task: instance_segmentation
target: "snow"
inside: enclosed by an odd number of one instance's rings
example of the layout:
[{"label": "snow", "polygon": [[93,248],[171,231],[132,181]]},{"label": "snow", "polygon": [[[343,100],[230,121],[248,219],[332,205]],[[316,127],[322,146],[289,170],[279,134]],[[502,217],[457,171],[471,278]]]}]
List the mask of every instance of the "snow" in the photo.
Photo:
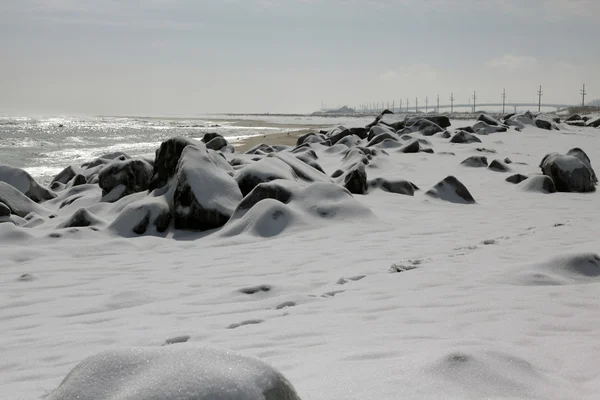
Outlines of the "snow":
[{"label": "snow", "polygon": [[[536,174],[543,156],[580,146],[595,164],[600,158],[600,137],[594,128],[561,126],[561,131],[544,131],[528,124],[521,133],[512,129],[481,137],[483,144],[456,144],[437,136],[429,137],[435,154],[391,152],[374,157],[366,167],[369,181],[379,178],[414,182],[420,189],[411,197],[374,189],[364,196],[344,193],[324,175],[286,152],[280,159],[317,182],[294,183],[294,196],[287,204],[266,198],[213,233],[168,232],[165,236],[123,237],[117,229],[55,228],[83,207],[100,220],[113,221],[148,194],[92,206],[101,194],[85,186],[67,197],[84,196],[57,211],[58,216],[34,228],[22,228],[9,223],[0,223],[0,399],[39,398],[54,391],[74,367],[88,356],[94,356],[66,380],[75,391],[83,386],[93,399],[135,398],[126,391],[175,390],[177,383],[204,376],[255,381],[243,372],[227,375],[230,363],[211,362],[208,375],[194,374],[205,359],[193,349],[203,345],[261,359],[283,374],[303,400],[428,399],[595,399],[600,388],[600,363],[598,293],[600,288],[597,227],[600,223],[597,193],[539,193],[505,182],[506,175],[482,168],[465,168],[459,162],[477,153],[476,146],[496,150],[495,159],[511,158],[513,173]],[[448,176],[456,176],[478,202],[467,206],[434,199],[424,193]],[[329,175],[344,165],[343,152],[313,144],[320,165]],[[34,211],[45,219],[65,197],[38,205],[18,197],[22,209]],[[83,373],[101,367],[95,379],[84,379]],[[167,201],[158,194],[150,209]],[[121,359],[141,367],[137,374]],[[248,161],[256,155],[231,155]],[[335,212],[327,219],[322,207]],[[100,377],[116,377],[102,385]],[[58,391],[51,400],[66,399]]]}]

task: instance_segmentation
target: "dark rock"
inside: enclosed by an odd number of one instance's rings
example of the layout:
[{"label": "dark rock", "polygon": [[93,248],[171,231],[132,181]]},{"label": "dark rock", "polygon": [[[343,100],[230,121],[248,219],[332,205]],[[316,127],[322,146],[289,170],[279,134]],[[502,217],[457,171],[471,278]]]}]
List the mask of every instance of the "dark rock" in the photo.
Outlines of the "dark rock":
[{"label": "dark rock", "polygon": [[514,184],[518,184],[527,179],[529,177],[521,174],[515,174],[506,178],[506,182],[508,182]]},{"label": "dark rock", "polygon": [[374,188],[378,188],[385,191],[393,193],[411,196],[414,196],[415,191],[420,189],[417,186],[410,182],[405,180],[389,180],[382,178],[377,178],[369,182],[369,187]]},{"label": "dark rock", "polygon": [[9,184],[2,181],[0,181],[0,202],[7,206],[10,210],[10,214],[16,215],[23,218],[31,212],[35,212],[38,214],[48,215],[49,212],[36,203],[16,188]]},{"label": "dark rock", "polygon": [[297,178],[292,168],[285,162],[276,158],[269,157],[260,160],[241,169],[235,174],[235,179],[243,196],[248,195],[258,184],[272,181],[278,179],[296,180]]},{"label": "dark rock", "polygon": [[[423,117],[410,117],[405,120],[405,126],[413,126],[417,121],[426,120],[444,129],[450,127],[451,125],[450,119],[446,116],[427,116]],[[423,124],[420,121],[419,124]]]},{"label": "dark rock", "polygon": [[488,115],[484,114],[480,114],[478,118],[477,119],[478,121],[482,121],[488,124],[489,125],[496,126],[500,125],[500,122]]},{"label": "dark rock", "polygon": [[544,157],[540,165],[543,174],[552,178],[558,192],[591,192],[595,191],[595,184],[592,173],[588,167],[577,157],[570,155],[560,155],[556,153],[551,153]]},{"label": "dark rock", "polygon": [[582,119],[580,115],[576,114],[574,114],[564,120],[567,122],[576,121],[578,121]]},{"label": "dark rock", "polygon": [[353,135],[351,136],[347,136],[338,141],[336,144],[342,144],[348,147],[353,147],[358,145],[359,141],[357,136]]},{"label": "dark rock", "polygon": [[11,215],[11,211],[9,207],[5,204],[1,202],[0,203],[0,217],[9,216]]},{"label": "dark rock", "polygon": [[479,152],[491,154],[496,154],[496,151],[494,149],[480,148],[475,149]]},{"label": "dark rock", "polygon": [[197,142],[187,138],[179,137],[175,137],[162,142],[155,156],[155,161],[152,178],[148,186],[148,191],[163,187],[167,183],[169,179],[175,175],[178,162],[184,149],[188,146],[199,144]]},{"label": "dark rock", "polygon": [[407,153],[417,153],[421,151],[422,151],[422,149],[419,140],[415,139],[412,139],[412,140],[403,145],[402,147],[398,149],[398,152]]},{"label": "dark rock", "polygon": [[426,192],[426,195],[442,200],[455,203],[470,204],[476,203],[474,199],[468,190],[458,179],[453,176],[448,176],[433,187],[433,188]]},{"label": "dark rock", "polygon": [[478,137],[471,134],[465,131],[460,131],[454,135],[450,141],[452,143],[481,143],[481,141]]},{"label": "dark rock", "polygon": [[353,194],[358,194],[362,195],[367,194],[368,187],[367,184],[367,176],[365,168],[363,164],[358,164],[346,173],[343,179],[343,186],[347,189]]},{"label": "dark rock", "polygon": [[206,133],[201,140],[202,142],[206,144],[216,138],[223,138],[224,140],[223,136],[217,133],[211,132],[213,133]]},{"label": "dark rock", "polygon": [[488,166],[488,162],[486,157],[484,156],[480,156],[476,155],[478,156],[473,156],[469,157],[461,162],[461,165],[479,168]]},{"label": "dark rock", "polygon": [[104,154],[98,158],[87,163],[82,164],[81,167],[87,169],[91,169],[99,166],[108,164],[112,161],[124,161],[131,158],[128,155],[122,152],[114,152],[112,153]]},{"label": "dark rock", "polygon": [[284,185],[282,181],[273,181],[271,182],[258,184],[249,194],[245,196],[236,209],[235,214],[238,214],[238,211],[246,211],[262,200],[267,199],[274,199],[282,203],[286,204],[292,199],[292,192]]},{"label": "dark rock", "polygon": [[299,136],[296,142],[296,146],[299,146],[305,143],[307,139],[311,137],[315,137],[316,135],[315,133],[309,132],[309,133]]},{"label": "dark rock", "polygon": [[594,170],[593,169],[591,163],[591,161],[585,152],[580,148],[571,148],[566,154],[566,155],[573,156],[577,158],[588,167],[592,175],[592,180],[593,178],[594,183],[598,183],[598,180]]},{"label": "dark rock", "polygon": [[505,172],[510,171],[510,168],[505,164],[502,161],[495,159],[490,164],[488,168],[493,171],[500,172]]},{"label": "dark rock", "polygon": [[382,133],[374,137],[368,142],[367,147],[371,147],[389,139],[389,140],[398,141],[398,137],[394,134],[388,133]]},{"label": "dark rock", "polygon": [[507,120],[508,120],[513,117],[513,116],[517,114],[515,113],[509,113],[502,117],[502,119],[506,121]]},{"label": "dark rock", "polygon": [[511,159],[507,157],[504,159],[504,163],[507,164],[511,164],[513,163]]},{"label": "dark rock", "polygon": [[535,122],[535,125],[539,128],[548,130],[552,130],[552,124],[551,122],[544,119],[536,118],[534,122]]},{"label": "dark rock", "polygon": [[349,129],[353,136],[354,135],[358,136],[360,139],[364,139],[367,138],[368,132],[365,127],[353,127]]},{"label": "dark rock", "polygon": [[206,148],[209,149],[217,151],[222,149],[222,148],[227,146],[228,144],[227,140],[221,136],[217,136],[207,143],[206,144]]},{"label": "dark rock", "polygon": [[66,184],[72,179],[79,173],[79,168],[72,166],[68,166],[52,179],[51,184],[53,184],[57,182],[64,184]]},{"label": "dark rock", "polygon": [[431,136],[437,133],[445,131],[441,126],[440,126],[428,119],[422,118],[417,120],[411,119],[406,122],[406,125],[410,127],[413,132],[417,132],[417,131],[421,132],[425,136]]},{"label": "dark rock", "polygon": [[72,180],[71,185],[71,187],[79,186],[82,185],[87,184],[87,180],[85,176],[81,174],[77,174]]},{"label": "dark rock", "polygon": [[442,132],[439,136],[446,139],[451,138],[451,136],[452,136],[450,132],[446,130],[447,131]]},{"label": "dark rock", "polygon": [[126,188],[122,195],[125,196],[135,193],[145,191],[148,189],[152,175],[152,167],[146,162],[142,160],[130,160],[123,161],[114,161],[103,167],[99,174],[99,185],[102,189],[103,196],[109,193],[117,186],[122,185]]},{"label": "dark rock", "polygon": [[600,117],[596,117],[598,118],[590,119],[586,122],[586,126],[592,127],[595,128],[599,128],[600,126]]},{"label": "dark rock", "polygon": [[264,155],[273,153],[278,151],[275,148],[269,145],[262,143],[253,147],[245,152],[245,154],[249,154]]},{"label": "dark rock", "polygon": [[463,131],[469,133],[474,134],[476,133],[472,126],[465,126],[467,127],[461,127],[456,129],[459,131]]},{"label": "dark rock", "polygon": [[349,129],[342,126],[335,128],[328,132],[326,136],[326,138],[330,141],[332,145],[334,145],[340,140],[345,137],[350,136],[352,135],[352,131]]},{"label": "dark rock", "polygon": [[382,134],[386,134],[395,135],[396,133],[395,131],[386,126],[376,125],[375,125],[368,131],[367,140],[370,141],[377,136],[381,135]]},{"label": "dark rock", "polygon": [[344,173],[344,171],[340,169],[339,169],[335,171],[331,175],[332,178],[337,178],[343,175]]}]

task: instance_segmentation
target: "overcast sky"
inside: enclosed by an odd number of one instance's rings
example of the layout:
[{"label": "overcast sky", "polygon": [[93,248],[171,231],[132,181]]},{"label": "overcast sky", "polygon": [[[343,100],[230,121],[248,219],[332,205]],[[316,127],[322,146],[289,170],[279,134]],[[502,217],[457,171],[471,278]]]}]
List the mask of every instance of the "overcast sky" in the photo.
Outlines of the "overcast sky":
[{"label": "overcast sky", "polygon": [[503,88],[507,89],[508,101],[535,101],[539,84],[543,86],[544,102],[580,102],[579,88],[586,82],[590,99],[600,98],[600,53],[597,19],[600,14],[600,0],[101,0],[0,0],[0,114],[56,114],[184,115],[219,112],[312,112],[323,103],[328,106],[406,99],[434,99],[439,93],[445,103],[451,92],[464,104],[476,89],[479,102],[498,102]]}]

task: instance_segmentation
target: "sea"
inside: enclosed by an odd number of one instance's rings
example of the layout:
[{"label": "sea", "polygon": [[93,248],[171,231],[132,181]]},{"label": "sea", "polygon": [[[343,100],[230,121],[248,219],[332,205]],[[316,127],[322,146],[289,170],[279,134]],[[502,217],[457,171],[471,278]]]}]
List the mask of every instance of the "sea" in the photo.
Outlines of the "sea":
[{"label": "sea", "polygon": [[181,136],[200,140],[206,133],[215,132],[225,136],[234,146],[236,141],[248,137],[283,132],[286,128],[265,126],[237,126],[241,123],[234,119],[230,121],[207,118],[150,118],[128,117],[20,117],[0,116],[0,164],[8,165],[25,169],[39,182],[47,185],[61,170],[70,165],[79,165],[105,154],[117,151],[121,151],[131,156],[152,157],[162,141],[173,136]]}]

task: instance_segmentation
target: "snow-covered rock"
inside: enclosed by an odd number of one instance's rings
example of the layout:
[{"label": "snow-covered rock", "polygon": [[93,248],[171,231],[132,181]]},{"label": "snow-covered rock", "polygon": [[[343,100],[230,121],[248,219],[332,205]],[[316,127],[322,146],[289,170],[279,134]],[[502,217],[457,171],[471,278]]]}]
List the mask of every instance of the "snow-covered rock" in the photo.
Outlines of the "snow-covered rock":
[{"label": "snow-covered rock", "polygon": [[148,196],[142,199],[129,204],[123,208],[113,222],[112,222],[108,228],[116,232],[121,236],[126,237],[143,234],[162,236],[168,229],[172,220],[172,215],[168,198],[171,194],[157,196]]},{"label": "snow-covered rock", "polygon": [[541,169],[543,174],[549,176],[554,181],[557,191],[562,192],[591,192],[595,191],[595,184],[592,171],[577,157],[569,155],[561,155],[556,153],[552,153],[545,156],[540,164]]},{"label": "snow-covered rock", "polygon": [[56,194],[44,187],[38,184],[32,176],[27,172],[21,169],[5,165],[0,165],[0,182],[4,182],[14,187],[30,199],[37,203],[54,198]]},{"label": "snow-covered rock", "polygon": [[152,178],[148,188],[150,191],[164,186],[170,178],[174,176],[176,172],[178,163],[182,153],[185,148],[190,145],[203,146],[200,142],[187,138],[179,137],[174,137],[162,142],[158,150],[157,148],[155,159]]},{"label": "snow-covered rock", "polygon": [[476,156],[471,156],[461,162],[461,165],[478,168],[487,167],[488,165],[487,157],[478,155],[474,155]]},{"label": "snow-covered rock", "polygon": [[[176,229],[197,230],[202,231],[217,228],[224,225],[229,219],[238,204],[242,199],[242,194],[236,181],[218,163],[205,147],[201,144],[197,146],[186,146],[182,152],[177,167],[177,173],[173,198],[174,205],[173,216]],[[225,162],[230,169],[229,164]]]},{"label": "snow-covered rock", "polygon": [[468,190],[458,179],[453,176],[448,176],[437,184],[426,193],[428,196],[453,203],[470,204],[476,203],[476,201]]},{"label": "snow-covered rock", "polygon": [[451,138],[450,142],[459,144],[464,143],[480,143],[483,141],[476,136],[472,134],[465,131],[460,130]]},{"label": "snow-covered rock", "polygon": [[245,166],[236,173],[235,178],[241,191],[242,195],[246,195],[255,188],[258,184],[278,179],[298,180],[297,176],[291,166],[278,158],[270,157],[265,158]]},{"label": "snow-covered rock", "polygon": [[550,193],[554,193],[557,191],[554,184],[553,180],[549,176],[543,175],[535,175],[518,183],[517,187],[523,191],[529,192]]},{"label": "snow-covered rock", "polygon": [[10,209],[10,213],[23,218],[27,215],[32,212],[45,216],[51,214],[48,210],[39,205],[26,196],[20,191],[6,182],[0,181],[0,202],[2,203]]},{"label": "snow-covered rock", "polygon": [[83,360],[68,374],[59,387],[48,395],[47,400],[99,400],[103,399],[140,400],[299,400],[299,397],[290,382],[279,372],[264,362],[229,352],[214,349],[194,347],[183,344],[161,347],[132,348],[106,351]]},{"label": "snow-covered rock", "polygon": [[139,192],[145,191],[148,189],[153,170],[150,164],[143,160],[137,160],[129,159],[124,161],[113,161],[103,167],[99,173],[99,185],[103,191],[103,195],[110,193],[116,186],[123,185],[125,189],[120,196],[124,196]]},{"label": "snow-covered rock", "polygon": [[387,192],[411,196],[414,196],[415,191],[419,189],[415,184],[406,180],[398,179],[393,180],[382,178],[377,178],[368,182],[369,188],[376,188]]}]

